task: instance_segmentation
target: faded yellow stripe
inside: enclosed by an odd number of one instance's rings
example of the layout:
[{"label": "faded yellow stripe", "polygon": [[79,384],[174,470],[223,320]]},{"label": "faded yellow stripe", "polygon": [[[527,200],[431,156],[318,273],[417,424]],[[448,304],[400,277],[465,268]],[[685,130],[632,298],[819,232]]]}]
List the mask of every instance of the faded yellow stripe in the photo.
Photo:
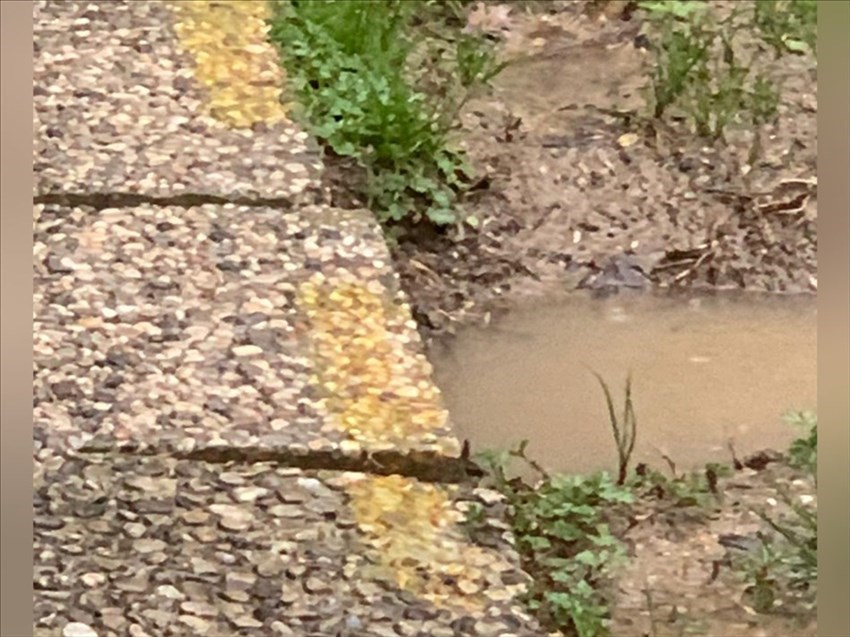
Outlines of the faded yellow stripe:
[{"label": "faded yellow stripe", "polygon": [[486,586],[482,579],[485,573],[498,573],[497,563],[504,562],[501,556],[471,543],[461,532],[462,514],[455,510],[445,488],[398,476],[366,477],[349,485],[346,490],[351,498],[351,505],[360,528],[370,540],[377,563],[404,590],[441,608],[459,607],[471,612],[483,611],[489,602],[484,593]]},{"label": "faded yellow stripe", "polygon": [[[389,315],[388,311],[400,315],[399,308],[385,302],[383,288],[377,283],[366,284],[354,281],[331,283],[320,277],[315,277],[299,287],[298,303],[311,322],[310,336],[317,372],[317,382],[329,394],[326,403],[338,426],[353,439],[365,445],[372,443],[438,442],[435,432],[446,425],[447,417],[439,398],[439,391],[433,383],[423,360],[413,355],[390,329],[391,322],[397,323],[402,317]],[[452,452],[456,442],[445,440],[446,451]]]},{"label": "faded yellow stripe", "polygon": [[[425,359],[413,355],[398,327],[405,321],[405,309],[387,301],[385,288],[375,281],[364,283],[349,279],[331,282],[318,273],[298,287],[297,305],[309,317],[313,360],[317,370],[315,382],[327,391],[326,405],[336,425],[367,449],[378,443],[401,446],[426,441],[444,443],[447,453],[456,453],[456,441],[450,437],[438,438],[436,431],[446,426],[447,417]],[[459,607],[471,612],[483,612],[488,603],[484,579],[508,568],[501,556],[471,543],[459,527],[464,516],[453,507],[449,486],[423,483],[400,476],[362,476],[345,486],[358,524],[372,549],[378,576],[390,578],[400,588],[439,607]],[[373,574],[361,573],[368,580]]]},{"label": "faded yellow stripe", "polygon": [[284,79],[277,52],[267,40],[268,26],[266,21],[270,16],[269,3],[264,0],[182,0],[169,3],[175,15],[175,30],[183,48],[194,59],[196,79],[207,92],[207,109],[210,116],[234,128],[247,128],[258,122],[273,124],[287,120],[285,107],[279,101]]}]

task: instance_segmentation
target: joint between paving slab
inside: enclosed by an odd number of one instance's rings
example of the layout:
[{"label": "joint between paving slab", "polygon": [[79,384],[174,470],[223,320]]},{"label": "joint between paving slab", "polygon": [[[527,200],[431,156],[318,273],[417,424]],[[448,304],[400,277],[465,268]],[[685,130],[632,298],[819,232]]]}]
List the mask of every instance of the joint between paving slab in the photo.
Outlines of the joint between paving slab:
[{"label": "joint between paving slab", "polygon": [[267,449],[255,447],[208,447],[200,449],[160,453],[156,449],[140,450],[129,447],[117,449],[95,445],[86,445],[78,451],[83,454],[94,455],[114,453],[126,456],[152,456],[161,455],[181,460],[220,464],[236,463],[249,464],[271,463],[283,468],[317,471],[356,472],[371,476],[399,476],[433,484],[476,484],[486,474],[476,463],[465,457],[456,458],[431,454],[415,454],[389,450],[373,453],[363,452],[357,456],[344,455],[336,451],[310,451],[303,452],[285,449]]},{"label": "joint between paving slab", "polygon": [[[246,207],[291,210],[296,204],[289,198],[228,197],[204,194],[189,193],[165,197],[160,197],[131,193],[52,193],[35,196],[33,201],[35,205],[58,205],[72,208],[87,207],[99,210],[136,207],[146,205],[161,207],[191,208],[206,205],[232,205]],[[313,204],[321,203],[318,192]]]}]

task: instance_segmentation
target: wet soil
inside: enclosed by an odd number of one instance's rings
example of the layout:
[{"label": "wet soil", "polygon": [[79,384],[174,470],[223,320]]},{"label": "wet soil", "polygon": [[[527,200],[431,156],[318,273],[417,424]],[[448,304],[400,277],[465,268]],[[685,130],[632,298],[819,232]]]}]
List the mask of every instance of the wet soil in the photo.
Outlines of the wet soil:
[{"label": "wet soil", "polygon": [[685,507],[646,496],[613,522],[631,555],[629,562],[617,575],[613,589],[613,620],[610,634],[620,637],[679,637],[685,635],[744,637],[774,637],[780,635],[816,636],[816,613],[808,604],[803,593],[790,591],[781,597],[771,614],[756,611],[755,593],[742,577],[741,562],[743,555],[739,549],[730,547],[729,539],[743,539],[745,546],[765,530],[765,524],[755,512],[760,510],[775,520],[789,515],[789,506],[777,495],[780,488],[798,502],[816,507],[816,487],[810,476],[790,467],[783,456],[776,455],[776,461],[758,469],[744,468],[718,481],[717,495],[710,505]]},{"label": "wet soil", "polygon": [[[785,56],[766,67],[782,94],[778,119],[765,127],[759,159],[749,164],[753,132],[733,129],[723,142],[710,143],[695,136],[684,119],[673,116],[648,128],[625,114],[644,110],[649,55],[643,47],[641,18],[626,2],[479,3],[471,8],[470,24],[498,40],[501,57],[516,60],[495,79],[492,90],[471,100],[462,114],[461,141],[481,179],[464,203],[467,211],[482,220],[478,229],[464,228],[463,234],[417,236],[394,247],[395,263],[426,344],[453,347],[451,335],[467,325],[494,324],[496,333],[508,313],[533,301],[585,289],[597,297],[681,287],[691,293],[733,291],[815,296],[817,288],[816,232],[817,64],[813,55]],[[815,494],[812,482],[780,460],[759,471],[744,469],[721,484],[722,495],[710,512],[643,499],[620,531],[633,550],[630,564],[617,578],[612,633],[618,637],[684,635],[815,635],[814,611],[790,606],[768,615],[756,613],[743,584],[725,564],[720,538],[731,533],[745,535],[762,527],[752,510],[778,500],[778,487],[787,483],[800,493]],[[338,204],[345,207],[353,172],[332,161],[328,176]],[[814,362],[801,353],[803,368]],[[599,438],[607,440],[610,432],[600,429]],[[775,404],[779,413],[792,405]]]},{"label": "wet soil", "polygon": [[672,116],[649,131],[624,121],[623,112],[644,112],[649,54],[641,47],[639,14],[605,20],[588,14],[586,2],[550,2],[543,7],[486,3],[475,25],[500,40],[500,56],[514,61],[493,81],[493,90],[470,101],[462,114],[461,142],[482,179],[464,205],[483,222],[478,230],[404,243],[396,249],[396,263],[424,333],[430,337],[454,332],[458,325],[489,320],[522,298],[584,287],[604,295],[624,288],[680,287],[812,294],[817,289],[816,236],[816,60],[811,56],[785,56],[766,69],[782,91],[778,119],[764,129],[762,152],[754,165],[747,164],[753,133],[731,129],[725,141],[712,144],[694,136],[687,123]]}]

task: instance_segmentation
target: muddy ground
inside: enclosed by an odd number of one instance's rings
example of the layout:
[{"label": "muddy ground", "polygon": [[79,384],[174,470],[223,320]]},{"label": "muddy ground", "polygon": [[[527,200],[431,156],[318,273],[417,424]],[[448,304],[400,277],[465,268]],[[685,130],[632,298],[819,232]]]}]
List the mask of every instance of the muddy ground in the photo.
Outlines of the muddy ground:
[{"label": "muddy ground", "polygon": [[650,56],[642,46],[640,14],[588,15],[593,3],[569,2],[490,4],[474,7],[470,23],[499,40],[500,57],[515,60],[493,81],[493,90],[470,101],[462,114],[461,140],[482,181],[464,205],[483,222],[477,232],[467,228],[463,240],[456,235],[401,245],[396,251],[397,265],[424,333],[430,337],[452,332],[460,324],[490,319],[520,297],[558,289],[588,288],[602,294],[622,288],[679,287],[713,290],[732,289],[786,293],[812,293],[817,289],[816,236],[816,59],[812,56],[786,55],[768,69],[780,88],[782,99],[777,120],[765,128],[762,154],[753,167],[746,164],[752,143],[751,131],[731,131],[726,141],[710,145],[693,135],[687,123],[670,118],[657,124],[654,133],[637,129],[612,112],[643,111]]},{"label": "muddy ground", "polygon": [[[775,520],[789,515],[788,507],[779,495],[779,489],[785,490],[798,502],[816,502],[816,488],[809,476],[790,467],[782,455],[758,454],[756,458],[776,458],[765,466],[755,463],[756,468],[744,467],[729,477],[718,480],[718,494],[709,505],[684,507],[652,498],[643,498],[612,526],[629,547],[629,562],[613,581],[613,620],[610,633],[616,637],[669,637],[722,635],[726,637],[777,637],[781,635],[812,637],[817,634],[816,611],[806,604],[803,594],[787,590],[770,613],[755,611],[757,593],[742,576],[742,560],[746,550],[757,551],[757,534],[766,530],[766,525],[755,512],[762,511]],[[781,579],[782,573],[770,572],[769,576]]]},{"label": "muddy ground", "polygon": [[[502,58],[521,58],[495,78],[492,90],[471,100],[462,114],[461,140],[482,180],[464,205],[483,222],[477,231],[466,228],[464,235],[421,237],[395,248],[396,264],[426,342],[452,334],[459,325],[492,321],[525,296],[585,288],[602,295],[624,289],[674,288],[813,294],[817,288],[816,244],[817,66],[814,56],[789,55],[771,64],[770,75],[782,89],[778,119],[764,130],[762,153],[753,166],[747,164],[753,133],[733,130],[724,143],[709,144],[693,135],[685,121],[669,118],[650,131],[629,125],[618,113],[643,110],[649,55],[643,47],[641,15],[621,10],[630,3],[612,2],[595,12],[596,3],[554,1],[546,3],[488,3],[472,7],[469,24],[497,38]],[[780,461],[758,471],[746,469],[725,482],[725,495],[710,512],[667,508],[647,500],[644,517],[623,535],[633,551],[630,565],[617,580],[613,632],[617,637],[684,635],[766,636],[815,634],[814,613],[796,608],[767,616],[756,614],[742,584],[723,561],[722,535],[753,533],[761,524],[751,511],[777,499],[777,486],[789,483],[795,491],[814,494],[815,485]]]}]

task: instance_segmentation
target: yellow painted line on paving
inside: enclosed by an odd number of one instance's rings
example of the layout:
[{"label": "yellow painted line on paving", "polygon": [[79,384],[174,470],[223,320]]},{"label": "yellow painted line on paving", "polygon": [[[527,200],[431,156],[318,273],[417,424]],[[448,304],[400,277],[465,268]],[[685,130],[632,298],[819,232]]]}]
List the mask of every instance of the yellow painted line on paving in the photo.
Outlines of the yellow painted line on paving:
[{"label": "yellow painted line on paving", "polygon": [[499,553],[472,544],[462,531],[463,514],[453,508],[449,493],[453,487],[423,483],[399,476],[365,478],[353,481],[346,489],[352,498],[351,504],[360,528],[366,534],[379,566],[390,573],[400,588],[441,608],[460,608],[469,612],[483,612],[490,601],[506,600],[520,593],[521,584],[516,590],[500,585],[499,574],[510,567]]},{"label": "yellow painted line on paving", "polygon": [[[410,320],[409,313],[387,302],[381,284],[344,281],[332,284],[318,275],[299,288],[299,303],[311,322],[310,338],[319,370],[315,379],[328,393],[328,407],[337,425],[364,448],[408,442],[443,443],[446,453],[458,453],[456,440],[440,440],[436,432],[446,426],[447,415],[440,404],[439,391],[430,379],[430,367],[424,358],[415,356],[391,327]],[[501,557],[469,542],[459,529],[462,515],[453,509],[448,487],[432,485],[397,476],[381,477],[363,476],[351,482],[347,488],[358,524],[369,540],[378,563],[401,588],[440,607],[457,606],[480,612],[498,591],[483,595],[482,578]],[[276,50],[267,40],[269,4],[261,0],[195,0],[169,3],[175,14],[175,30],[182,46],[195,62],[195,78],[206,91],[208,115],[233,128],[247,128],[257,123],[274,124],[288,119],[279,98],[284,79]]]},{"label": "yellow painted line on paving", "polygon": [[[311,322],[310,336],[317,372],[315,382],[328,392],[326,406],[339,427],[366,449],[436,440],[449,453],[457,453],[455,438],[440,439],[433,432],[446,426],[447,415],[440,402],[439,389],[432,383],[427,359],[415,356],[398,330],[391,330],[409,316],[404,307],[388,302],[385,289],[376,281],[365,283],[354,280],[329,281],[319,274],[300,285],[297,302]],[[441,608],[461,608],[470,612],[484,612],[490,599],[507,599],[518,593],[498,584],[499,567],[507,568],[501,555],[472,544],[461,529],[463,515],[453,507],[450,492],[455,487],[424,483],[401,476],[363,476],[351,479],[346,488],[355,517],[378,569],[376,576],[387,576],[400,588]],[[491,587],[483,583],[488,577],[497,579]],[[405,327],[414,331],[412,322]]]},{"label": "yellow painted line on paving", "polygon": [[403,322],[403,309],[386,301],[384,288],[377,282],[365,283],[354,280],[331,283],[318,274],[299,287],[298,302],[312,325],[309,333],[317,371],[316,381],[328,393],[327,406],[337,425],[363,447],[375,449],[408,443],[440,446],[447,453],[455,455],[457,444],[454,439],[441,440],[436,432],[447,425],[447,415],[441,404],[439,391],[432,381],[427,360],[414,354],[406,345],[404,331],[416,329],[412,323],[394,335],[389,324]]},{"label": "yellow painted line on paving", "polygon": [[284,79],[277,49],[267,40],[268,28],[267,21],[271,16],[270,4],[263,0],[184,0],[169,2],[175,17],[175,31],[183,48],[195,62],[195,79],[207,92],[206,108],[210,116],[234,128],[248,128],[259,122],[271,125],[288,120],[285,107],[279,102]]}]

